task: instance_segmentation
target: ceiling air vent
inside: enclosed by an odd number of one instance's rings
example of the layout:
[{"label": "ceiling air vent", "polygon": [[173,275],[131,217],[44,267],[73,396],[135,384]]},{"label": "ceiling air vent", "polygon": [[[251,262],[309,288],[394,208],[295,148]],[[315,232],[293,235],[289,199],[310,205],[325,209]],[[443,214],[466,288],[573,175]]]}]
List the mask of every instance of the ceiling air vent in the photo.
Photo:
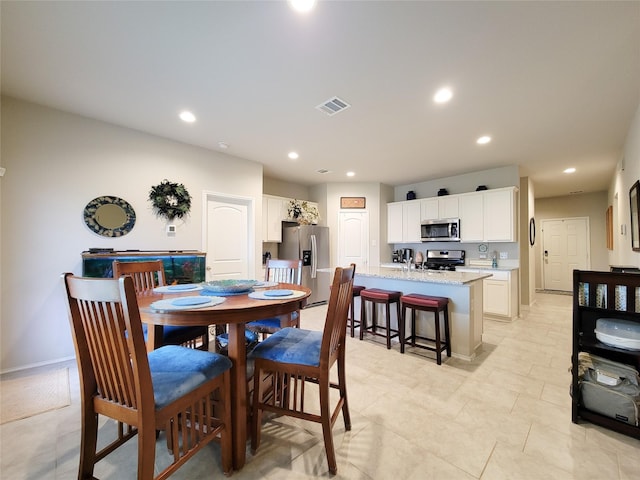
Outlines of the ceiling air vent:
[{"label": "ceiling air vent", "polygon": [[332,116],[352,106],[338,97],[333,97],[319,105],[316,108],[330,116]]}]

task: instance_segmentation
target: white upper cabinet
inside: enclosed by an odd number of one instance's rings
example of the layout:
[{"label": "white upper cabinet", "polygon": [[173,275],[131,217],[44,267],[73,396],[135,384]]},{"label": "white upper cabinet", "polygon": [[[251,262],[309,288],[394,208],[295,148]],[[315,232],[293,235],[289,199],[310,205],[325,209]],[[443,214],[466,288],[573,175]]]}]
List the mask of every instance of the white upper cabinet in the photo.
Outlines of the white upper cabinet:
[{"label": "white upper cabinet", "polygon": [[484,197],[482,192],[465,194],[459,196],[459,203],[460,232],[461,242],[480,242],[484,241],[483,201]]},{"label": "white upper cabinet", "polygon": [[416,243],[421,242],[421,208],[419,202],[410,202],[412,201],[403,203],[403,241],[406,243]]},{"label": "white upper cabinet", "polygon": [[440,218],[446,219],[447,218],[459,218],[459,195],[453,196],[444,196],[438,197],[439,213]]},{"label": "white upper cabinet", "polygon": [[490,242],[515,242],[518,240],[517,233],[517,192],[515,188],[502,188],[504,189],[489,190],[484,192],[484,240]]},{"label": "white upper cabinet", "polygon": [[403,243],[403,206],[401,201],[396,203],[387,203],[387,243]]},{"label": "white upper cabinet", "polygon": [[414,243],[421,242],[420,223],[425,220],[459,218],[461,242],[517,242],[518,189],[514,187],[506,187],[497,189],[423,199],[388,203],[388,243]]},{"label": "white upper cabinet", "polygon": [[404,202],[387,203],[387,243],[416,243],[421,241],[421,234],[420,230],[421,218],[421,207],[419,201],[408,201]]},{"label": "white upper cabinet", "polygon": [[282,242],[282,221],[286,219],[287,214],[286,210],[288,199],[280,197],[263,196],[263,217],[262,221],[263,229],[262,242]]},{"label": "white upper cabinet", "polygon": [[460,224],[461,242],[518,242],[517,229],[518,206],[517,197],[517,187],[507,187],[496,189],[457,195]]},{"label": "white upper cabinet", "polygon": [[421,220],[431,220],[440,218],[439,213],[439,203],[438,198],[429,198],[420,200],[421,212]]},{"label": "white upper cabinet", "polygon": [[459,218],[459,195],[452,195],[450,196],[443,196],[434,198],[420,199],[421,211],[421,220],[428,220],[452,218]]}]

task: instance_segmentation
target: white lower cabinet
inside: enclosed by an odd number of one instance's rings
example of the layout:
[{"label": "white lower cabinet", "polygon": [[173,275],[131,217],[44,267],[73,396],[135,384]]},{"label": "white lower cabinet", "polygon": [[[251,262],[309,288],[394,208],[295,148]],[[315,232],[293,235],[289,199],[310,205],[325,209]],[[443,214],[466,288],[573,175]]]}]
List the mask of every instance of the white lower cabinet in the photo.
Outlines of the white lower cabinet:
[{"label": "white lower cabinet", "polygon": [[478,269],[463,267],[458,267],[456,271],[480,273],[485,273],[490,272],[493,276],[483,280],[483,314],[511,320],[515,319],[518,315],[519,298],[518,293],[518,269],[510,270],[498,270]]},{"label": "white lower cabinet", "polygon": [[484,313],[507,316],[510,314],[510,306],[509,281],[486,279],[483,282],[483,293]]}]

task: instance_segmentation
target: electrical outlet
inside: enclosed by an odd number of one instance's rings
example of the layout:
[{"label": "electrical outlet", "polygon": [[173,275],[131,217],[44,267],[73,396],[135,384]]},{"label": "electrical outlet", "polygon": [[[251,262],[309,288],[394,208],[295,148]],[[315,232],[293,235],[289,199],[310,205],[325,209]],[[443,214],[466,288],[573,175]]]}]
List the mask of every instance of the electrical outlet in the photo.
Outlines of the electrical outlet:
[{"label": "electrical outlet", "polygon": [[500,259],[508,259],[508,252],[500,252]]}]

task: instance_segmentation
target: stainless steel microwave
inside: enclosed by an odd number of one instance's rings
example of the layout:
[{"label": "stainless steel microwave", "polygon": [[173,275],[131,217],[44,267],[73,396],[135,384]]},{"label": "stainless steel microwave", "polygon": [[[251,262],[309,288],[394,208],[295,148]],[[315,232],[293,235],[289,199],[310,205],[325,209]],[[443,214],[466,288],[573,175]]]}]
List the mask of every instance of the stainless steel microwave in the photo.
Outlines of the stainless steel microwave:
[{"label": "stainless steel microwave", "polygon": [[460,220],[457,218],[447,218],[449,219],[427,220],[421,222],[421,240],[424,242],[449,241],[460,241]]}]

